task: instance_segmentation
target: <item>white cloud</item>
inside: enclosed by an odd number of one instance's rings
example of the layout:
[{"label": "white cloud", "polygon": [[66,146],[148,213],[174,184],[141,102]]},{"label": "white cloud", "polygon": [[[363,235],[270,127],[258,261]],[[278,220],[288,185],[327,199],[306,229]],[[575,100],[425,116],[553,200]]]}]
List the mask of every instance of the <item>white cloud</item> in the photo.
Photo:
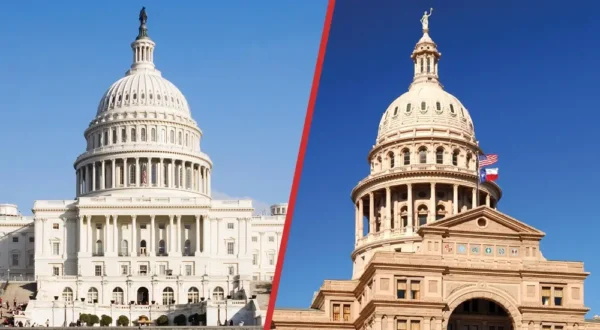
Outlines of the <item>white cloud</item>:
[{"label": "white cloud", "polygon": [[213,199],[222,200],[231,200],[248,199],[252,200],[252,202],[254,209],[254,215],[260,215],[264,212],[269,215],[270,211],[270,204],[254,199],[250,197],[234,197],[224,193],[212,190],[212,195]]}]

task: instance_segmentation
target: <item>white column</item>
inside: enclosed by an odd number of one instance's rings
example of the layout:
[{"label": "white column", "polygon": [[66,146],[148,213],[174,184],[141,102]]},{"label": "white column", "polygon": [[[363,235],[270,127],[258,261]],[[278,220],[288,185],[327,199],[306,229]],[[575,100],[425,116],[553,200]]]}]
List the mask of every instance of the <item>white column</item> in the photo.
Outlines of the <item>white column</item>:
[{"label": "white column", "polygon": [[391,227],[391,189],[390,187],[386,187],[386,218],[382,229],[385,230],[390,229]]},{"label": "white column", "polygon": [[[139,187],[140,185],[140,167],[139,158],[135,158],[135,183],[136,187]],[[137,130],[136,131],[137,133]]]},{"label": "white column", "polygon": [[478,207],[477,206],[477,190],[478,189],[474,188],[472,190],[472,208]]},{"label": "white column", "polygon": [[156,238],[155,229],[155,217],[156,216],[152,215],[149,217],[151,218],[150,233],[150,246],[149,244],[150,253],[153,257],[155,254],[155,242]]},{"label": "white column", "polygon": [[171,188],[173,187],[173,161],[171,158],[171,160],[168,164],[167,168],[168,182],[168,187]]},{"label": "white column", "polygon": [[113,188],[114,189],[116,185],[116,159],[112,159],[111,162],[111,188]]},{"label": "white column", "polygon": [[[136,238],[137,232],[136,215],[132,215],[134,216],[131,216],[132,220],[132,230],[131,234],[132,244],[132,251],[131,256],[136,256],[138,255],[137,250],[137,236]],[[137,177],[137,172],[136,175]]]},{"label": "white column", "polygon": [[96,165],[94,162],[92,165],[92,185],[90,191],[95,191],[96,189]]},{"label": "white column", "polygon": [[374,206],[375,201],[374,197],[374,193],[373,192],[369,192],[369,202],[370,200],[369,209],[369,234],[375,233],[375,225]]},{"label": "white column", "polygon": [[413,209],[412,185],[411,183],[407,184],[407,199],[408,203],[407,212],[408,212],[407,219],[408,225],[407,223],[406,231],[410,234],[413,230],[413,220],[414,216]]},{"label": "white column", "polygon": [[428,223],[434,222],[436,218],[436,183],[431,183],[430,186],[430,207],[429,218]]},{"label": "white column", "polygon": [[87,178],[86,183],[86,191],[84,192],[89,193],[92,189],[92,171],[89,169],[91,168],[90,164],[87,164],[86,167],[86,174]]},{"label": "white column", "polygon": [[211,253],[210,244],[208,240],[208,238],[210,234],[210,220],[207,216],[203,216],[201,222],[202,220],[202,254],[204,254]]},{"label": "white column", "polygon": [[200,216],[198,215],[195,216],[196,224],[196,242],[195,255],[198,256],[200,252]]},{"label": "white column", "polygon": [[176,234],[177,241],[176,252],[181,253],[181,241],[182,223],[182,217],[183,216],[179,215],[177,217],[177,223],[176,230],[177,236]]},{"label": "white column", "polygon": [[109,224],[110,218],[107,214],[105,217],[105,227],[103,233],[104,231],[104,243],[103,248],[104,246],[104,251],[105,255],[109,253],[109,249],[110,245],[109,241],[110,239],[109,228]]},{"label": "white column", "polygon": [[[83,221],[84,217],[82,216],[78,216],[77,219],[77,224],[79,235],[79,240],[78,253],[84,252],[83,244],[83,239],[85,236],[85,231],[84,233],[85,228],[83,224]],[[35,236],[37,237],[41,237],[41,232],[40,234],[38,227],[39,227],[36,223],[35,228]],[[39,249],[38,240],[35,240],[36,249]]]},{"label": "white column", "polygon": [[127,158],[124,158],[123,161],[123,171],[124,181],[123,179],[124,185],[125,187],[129,186],[129,169],[127,163]]},{"label": "white column", "polygon": [[114,215],[112,215],[113,225],[112,224],[113,234],[113,253],[116,255],[118,255],[119,249],[119,245],[118,226],[118,216]]},{"label": "white column", "polygon": [[89,216],[85,216],[85,217],[87,221],[87,231],[86,248],[86,252],[90,253],[93,251],[92,248],[92,235],[91,220],[91,216],[87,215]]},{"label": "white column", "polygon": [[186,162],[184,161],[181,166],[182,170],[181,171],[182,179],[182,183],[183,189],[187,189],[187,177]]},{"label": "white column", "polygon": [[209,169],[207,172],[207,194],[210,195],[211,195],[212,188],[211,187],[211,172]]},{"label": "white column", "polygon": [[101,178],[100,189],[104,190],[105,188],[106,177],[105,160],[102,160],[101,163]]},{"label": "white column", "polygon": [[163,187],[164,177],[163,179],[164,174],[163,165],[163,158],[160,158],[159,161],[159,166],[157,170],[157,186],[159,187]]},{"label": "white column", "polygon": [[486,194],[486,206],[489,207],[491,206],[491,201],[490,194]]},{"label": "white column", "polygon": [[458,214],[459,210],[458,203],[458,186],[459,185],[455,184],[453,186],[453,214]]},{"label": "white column", "polygon": [[358,201],[359,215],[359,221],[358,225],[359,229],[358,228],[359,236],[361,239],[364,235],[364,213],[363,200],[362,196],[360,196]]},{"label": "white column", "polygon": [[68,256],[68,231],[69,219],[67,218],[63,218],[63,232],[64,237],[63,242],[63,258],[65,258],[65,260]]},{"label": "white column", "polygon": [[169,219],[170,217],[169,228],[168,248],[169,254],[170,254],[174,252],[174,238],[173,240],[174,232],[174,216],[170,214]]}]

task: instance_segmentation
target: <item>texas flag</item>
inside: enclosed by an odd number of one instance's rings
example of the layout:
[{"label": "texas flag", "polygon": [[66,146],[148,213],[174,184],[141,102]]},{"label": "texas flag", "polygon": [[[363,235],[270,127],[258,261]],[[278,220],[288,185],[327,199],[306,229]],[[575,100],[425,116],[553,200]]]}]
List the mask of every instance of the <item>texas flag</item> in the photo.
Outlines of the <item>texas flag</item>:
[{"label": "texas flag", "polygon": [[485,182],[496,181],[498,178],[498,168],[488,168],[484,169],[481,169],[480,174],[480,182]]}]

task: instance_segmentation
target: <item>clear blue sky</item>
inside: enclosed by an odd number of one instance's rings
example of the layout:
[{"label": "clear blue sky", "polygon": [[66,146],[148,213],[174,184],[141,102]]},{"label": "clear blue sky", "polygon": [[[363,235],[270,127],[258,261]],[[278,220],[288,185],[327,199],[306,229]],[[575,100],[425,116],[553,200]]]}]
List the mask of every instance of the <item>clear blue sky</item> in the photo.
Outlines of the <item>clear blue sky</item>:
[{"label": "clear blue sky", "polygon": [[83,131],[94,117],[100,97],[113,82],[122,77],[131,64],[130,44],[137,35],[139,9],[147,7],[149,34],[157,44],[155,59],[158,69],[186,95],[195,119],[204,133],[202,148],[214,161],[213,189],[218,196],[251,197],[262,203],[284,202],[288,199],[327,5],[326,1],[287,2],[274,0],[257,2],[235,1],[72,1],[29,1],[0,2],[0,173],[0,202],[17,203],[23,213],[28,214],[35,199],[73,199],[75,190],[73,162],[85,146]]},{"label": "clear blue sky", "polygon": [[375,141],[378,124],[385,109],[397,97],[406,91],[411,81],[413,67],[409,57],[421,34],[420,18],[426,9],[435,8],[430,20],[431,35],[442,53],[440,68],[441,81],[449,92],[458,97],[469,110],[474,121],[477,137],[486,153],[499,153],[499,183],[505,192],[498,209],[547,233],[542,245],[542,252],[547,259],[584,261],[586,270],[593,274],[586,281],[586,305],[600,314],[600,268],[598,241],[599,216],[597,210],[600,179],[594,172],[600,158],[597,152],[600,138],[598,103],[598,79],[600,71],[597,61],[600,45],[597,41],[600,22],[596,18],[600,3],[591,1],[564,2],[474,1],[375,1],[337,1],[306,156],[277,302],[278,307],[308,307],[313,294],[325,279],[349,279],[351,275],[351,253],[354,242],[354,209],[350,197],[351,188],[370,171],[365,157]]}]

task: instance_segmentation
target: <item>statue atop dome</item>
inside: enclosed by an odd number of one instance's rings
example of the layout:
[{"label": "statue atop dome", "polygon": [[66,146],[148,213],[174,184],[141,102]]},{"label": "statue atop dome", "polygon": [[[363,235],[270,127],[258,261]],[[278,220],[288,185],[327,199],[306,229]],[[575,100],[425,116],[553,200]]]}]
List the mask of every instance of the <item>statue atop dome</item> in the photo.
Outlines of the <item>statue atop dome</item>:
[{"label": "statue atop dome", "polygon": [[138,35],[136,39],[137,40],[145,38],[148,38],[148,34],[146,24],[147,20],[147,16],[145,7],[142,7],[139,14],[139,18],[140,24],[139,31]]},{"label": "statue atop dome", "polygon": [[431,15],[433,10],[433,8],[430,8],[429,14],[425,11],[420,21],[422,24],[423,33],[424,32],[428,32],[428,19]]}]

